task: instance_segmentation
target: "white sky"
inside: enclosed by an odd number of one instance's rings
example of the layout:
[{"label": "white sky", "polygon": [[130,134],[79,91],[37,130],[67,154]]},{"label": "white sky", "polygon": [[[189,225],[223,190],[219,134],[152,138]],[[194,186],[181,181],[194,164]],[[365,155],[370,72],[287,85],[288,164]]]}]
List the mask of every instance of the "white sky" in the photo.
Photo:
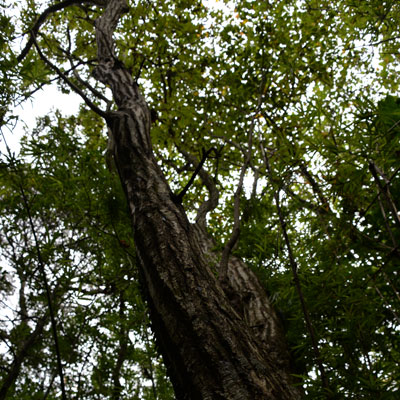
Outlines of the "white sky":
[{"label": "white sky", "polygon": [[[51,85],[45,87],[34,95],[33,98],[27,101],[21,106],[14,110],[14,114],[19,115],[21,120],[11,132],[4,128],[3,133],[10,148],[13,153],[18,154],[20,149],[20,140],[23,134],[30,131],[36,127],[36,118],[46,115],[51,110],[59,109],[64,116],[69,115],[76,114],[82,101],[80,97],[74,93],[68,94],[64,94],[57,90],[56,85]],[[234,3],[230,2],[228,6],[223,0],[202,0],[203,6],[217,10],[224,10],[229,13],[233,13]],[[0,160],[2,154],[6,154],[6,148],[2,137],[0,135]]]},{"label": "white sky", "polygon": [[[17,155],[20,150],[20,139],[25,133],[29,134],[36,126],[36,119],[49,113],[49,111],[59,109],[64,116],[77,114],[82,100],[79,96],[72,92],[69,94],[64,94],[58,90],[56,84],[46,86],[35,94],[32,98],[28,100],[13,110],[13,115],[17,115],[21,118],[12,130],[7,127],[3,127],[2,132],[9,147],[12,153]],[[233,13],[234,5],[231,1],[228,7],[223,0],[203,0],[204,6],[217,10],[223,10],[229,13]],[[0,137],[0,161],[7,152],[2,134]],[[11,317],[12,306],[5,312],[0,305],[1,317]],[[8,298],[7,301],[11,304],[15,304],[17,300]],[[2,262],[2,268],[8,268]]]},{"label": "white sky", "polygon": [[[79,96],[73,93],[67,95],[59,92],[54,84],[50,86],[47,86],[35,94],[33,98],[25,102],[14,110],[14,114],[19,116],[20,120],[12,131],[3,128],[3,133],[12,152],[17,154],[20,149],[19,141],[26,130],[28,132],[36,127],[36,118],[46,115],[52,109],[59,109],[63,115],[77,114],[81,102],[82,102]],[[6,154],[6,149],[3,141],[3,137],[0,137],[0,154]]]}]

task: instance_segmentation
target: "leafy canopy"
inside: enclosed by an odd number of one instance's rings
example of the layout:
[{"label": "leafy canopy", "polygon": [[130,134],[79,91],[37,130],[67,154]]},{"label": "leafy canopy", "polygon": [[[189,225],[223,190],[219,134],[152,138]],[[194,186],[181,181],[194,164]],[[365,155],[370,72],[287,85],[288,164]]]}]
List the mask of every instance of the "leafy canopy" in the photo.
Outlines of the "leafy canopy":
[{"label": "leafy canopy", "polygon": [[[155,155],[176,194],[188,183],[196,165],[207,152],[204,168],[220,194],[220,204],[208,214],[208,228],[222,249],[232,230],[235,192],[245,166],[245,187],[240,195],[241,235],[234,252],[245,259],[261,278],[284,321],[297,372],[309,399],[325,398],[326,389],[338,397],[397,399],[399,391],[399,368],[400,284],[398,271],[400,231],[399,209],[400,103],[398,96],[398,70],[400,6],[396,2],[371,0],[361,2],[313,0],[245,1],[228,2],[223,9],[198,0],[130,1],[130,11],[122,19],[115,33],[118,59],[128,67],[141,86],[153,114],[152,138]],[[117,176],[107,170],[103,156],[107,135],[103,120],[83,105],[77,115],[69,116],[55,110],[37,120],[37,127],[25,131],[19,155],[6,152],[4,139],[18,118],[15,107],[53,83],[65,94],[73,90],[59,75],[67,77],[93,104],[103,109],[114,107],[108,91],[90,76],[97,60],[93,21],[101,14],[101,1],[83,1],[47,14],[36,33],[35,43],[24,58],[18,57],[37,21],[52,3],[31,0],[25,3],[1,2],[0,65],[2,150],[0,170],[0,236],[2,267],[0,283],[4,316],[1,323],[1,374],[5,383],[21,353],[21,365],[6,398],[57,398],[59,390],[50,323],[33,232],[37,235],[56,314],[68,397],[93,398],[169,399],[173,396],[149,329],[145,305],[141,301],[129,220]],[[194,219],[199,205],[210,195],[198,176],[182,201],[189,216]],[[294,280],[297,276],[317,342],[317,352],[305,319]],[[325,371],[329,385],[322,389],[321,369]],[[23,342],[32,339],[32,346],[23,354]]]}]

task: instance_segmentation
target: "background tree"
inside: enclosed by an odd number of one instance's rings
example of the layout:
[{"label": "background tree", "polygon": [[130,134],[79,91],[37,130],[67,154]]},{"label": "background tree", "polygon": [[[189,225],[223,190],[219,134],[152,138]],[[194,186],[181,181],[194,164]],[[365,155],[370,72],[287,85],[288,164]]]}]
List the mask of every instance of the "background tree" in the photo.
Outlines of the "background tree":
[{"label": "background tree", "polygon": [[[20,23],[13,19],[10,9],[3,9],[1,74],[3,131],[16,120],[8,110],[55,79],[63,92],[77,91],[86,101],[77,116],[49,115],[40,120],[34,132],[27,132],[20,155],[3,155],[1,180],[2,212],[1,249],[7,266],[2,273],[1,287],[8,304],[15,308],[2,323],[2,398],[53,398],[61,395],[44,276],[47,281],[56,318],[65,396],[83,398],[173,398],[148,327],[148,318],[138,290],[138,268],[147,287],[152,319],[178,399],[191,392],[180,379],[189,369],[181,366],[160,310],[171,299],[145,271],[151,260],[149,249],[160,251],[162,241],[147,248],[145,222],[135,221],[136,248],[131,239],[129,217],[116,172],[109,173],[101,154],[106,145],[104,116],[113,135],[132,129],[119,120],[121,111],[140,122],[152,117],[151,140],[155,158],[175,194],[162,193],[160,204],[174,215],[184,215],[179,202],[198,229],[188,228],[191,238],[203,245],[190,250],[195,254],[208,253],[208,262],[220,279],[228,268],[227,280],[205,279],[214,286],[191,291],[189,296],[207,303],[215,289],[221,305],[224,291],[232,308],[250,325],[252,301],[260,298],[252,280],[238,283],[238,270],[252,277],[238,260],[243,259],[261,279],[276,309],[280,310],[292,355],[292,367],[309,398],[397,398],[399,389],[399,286],[397,268],[399,256],[398,172],[400,107],[397,100],[398,8],[396,3],[367,1],[357,5],[319,1],[239,2],[230,11],[218,12],[197,2],[133,2],[115,28],[115,53],[111,53],[110,34],[97,26],[97,44],[94,21],[105,12],[100,3],[65,1],[50,5],[30,3],[20,11]],[[112,149],[127,197],[141,206],[140,200],[130,197],[128,178],[149,164],[154,173],[157,164],[133,161],[126,145],[119,141]],[[135,96],[136,91],[114,86],[113,74],[129,74],[138,82],[152,112],[138,117],[119,94]],[[245,334],[246,340],[268,350],[273,360],[281,360],[280,370],[287,370],[283,347],[269,334],[266,344],[262,342],[262,328],[239,325],[235,337]],[[135,181],[135,192],[143,193],[157,186],[147,179]],[[164,222],[151,211],[156,238]],[[252,399],[242,383],[234,395]],[[207,377],[207,370],[197,361],[195,375]],[[116,107],[99,79],[113,88]],[[15,46],[21,32],[27,34],[21,51]],[[196,350],[204,348],[207,338],[199,337]],[[196,382],[191,399],[201,395]],[[205,227],[215,240],[210,242],[204,235]],[[286,378],[282,375],[274,379],[282,384]],[[263,368],[271,366],[268,356]]]}]

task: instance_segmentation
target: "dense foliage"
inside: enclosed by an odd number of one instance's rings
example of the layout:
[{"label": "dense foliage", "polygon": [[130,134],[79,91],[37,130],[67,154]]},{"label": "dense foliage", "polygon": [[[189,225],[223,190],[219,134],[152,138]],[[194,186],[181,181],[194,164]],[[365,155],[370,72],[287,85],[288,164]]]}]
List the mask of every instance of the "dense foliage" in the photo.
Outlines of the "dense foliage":
[{"label": "dense foliage", "polygon": [[[400,258],[400,177],[400,101],[398,90],[400,7],[397,2],[370,0],[361,2],[313,0],[249,1],[202,3],[198,0],[164,1],[134,1],[116,31],[118,56],[138,80],[154,115],[152,134],[154,152],[176,194],[185,186],[194,172],[193,159],[199,161],[207,155],[204,166],[220,193],[219,206],[208,215],[208,228],[221,248],[230,237],[234,220],[234,194],[240,195],[241,235],[234,252],[245,260],[263,281],[284,322],[296,370],[309,398],[369,398],[396,399],[400,391],[400,279],[398,269]],[[64,1],[70,5],[47,12],[50,3],[32,0],[22,4],[3,1],[0,16],[1,153],[0,168],[1,321],[0,398],[19,399],[61,398],[49,303],[53,306],[67,398],[167,399],[174,398],[152,336],[145,305],[141,299],[128,212],[116,172],[107,168],[104,153],[108,136],[102,120],[83,103],[77,115],[65,115],[54,110],[37,120],[36,129],[26,129],[18,155],[5,145],[18,119],[16,105],[28,100],[47,85],[56,84],[63,93],[79,92],[99,108],[113,107],[107,88],[101,87],[90,77],[97,60],[93,21],[101,14],[101,1]],[[194,219],[199,203],[208,195],[202,180],[197,177],[182,200],[185,208]],[[32,44],[24,58],[19,55],[29,39]],[[241,174],[245,175],[243,190],[237,192]]]}]

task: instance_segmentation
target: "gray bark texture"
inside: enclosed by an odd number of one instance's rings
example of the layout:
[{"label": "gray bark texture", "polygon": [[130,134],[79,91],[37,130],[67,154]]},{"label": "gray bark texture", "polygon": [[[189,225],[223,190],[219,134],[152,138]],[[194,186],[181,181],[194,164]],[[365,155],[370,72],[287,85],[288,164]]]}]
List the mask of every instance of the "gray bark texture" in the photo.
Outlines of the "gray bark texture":
[{"label": "gray bark texture", "polygon": [[101,18],[96,21],[96,28],[99,63],[94,72],[94,77],[111,88],[118,110],[108,113],[107,122],[112,140],[111,150],[130,207],[139,266],[157,340],[164,358],[178,400],[186,399],[216,400],[299,399],[300,395],[298,390],[292,386],[289,371],[289,359],[282,329],[264,291],[256,277],[242,261],[230,256],[228,267],[228,280],[222,285],[211,268],[217,257],[212,251],[213,243],[200,224],[190,224],[182,206],[175,201],[168,184],[153,155],[150,137],[150,113],[146,103],[130,74],[116,58],[112,36],[118,20],[127,9],[126,0],[110,0]]}]

